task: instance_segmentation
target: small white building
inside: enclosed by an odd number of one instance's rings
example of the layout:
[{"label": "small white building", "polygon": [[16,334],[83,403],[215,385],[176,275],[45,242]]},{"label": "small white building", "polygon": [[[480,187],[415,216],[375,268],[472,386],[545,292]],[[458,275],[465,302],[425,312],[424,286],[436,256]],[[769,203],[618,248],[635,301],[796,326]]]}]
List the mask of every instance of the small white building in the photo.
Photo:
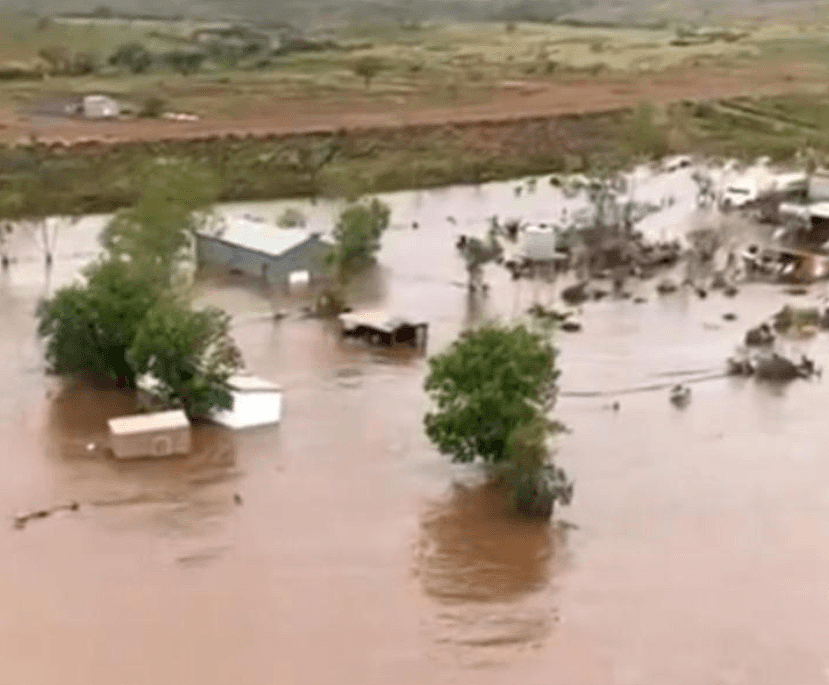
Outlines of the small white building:
[{"label": "small white building", "polygon": [[114,418],[108,421],[110,436],[110,446],[116,458],[123,459],[162,457],[189,453],[192,447],[190,421],[181,409]]},{"label": "small white building", "polygon": [[81,113],[84,117],[92,119],[109,119],[118,118],[121,113],[121,106],[119,102],[113,98],[105,95],[88,95],[83,98],[81,105]]},{"label": "small white building", "polygon": [[280,386],[264,379],[253,376],[237,375],[229,379],[233,401],[231,410],[219,410],[210,415],[213,421],[223,426],[236,430],[246,428],[274,425],[281,422],[283,390]]}]

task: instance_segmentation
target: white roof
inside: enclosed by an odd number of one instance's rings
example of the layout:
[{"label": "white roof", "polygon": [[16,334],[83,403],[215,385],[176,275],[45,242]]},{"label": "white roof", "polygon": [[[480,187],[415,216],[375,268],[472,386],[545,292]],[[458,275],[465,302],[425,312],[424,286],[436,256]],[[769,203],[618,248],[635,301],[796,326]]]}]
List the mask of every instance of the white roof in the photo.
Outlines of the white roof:
[{"label": "white roof", "polygon": [[312,232],[303,228],[281,228],[275,225],[238,218],[228,220],[227,227],[222,231],[214,235],[206,233],[200,234],[206,238],[216,238],[224,242],[273,256],[279,256],[291,250],[312,238]]},{"label": "white roof", "polygon": [[415,326],[427,323],[406,317],[395,315],[380,311],[366,311],[364,312],[346,313],[339,316],[340,320],[347,329],[363,326],[390,333],[402,325],[408,325]]},{"label": "white roof", "polygon": [[809,205],[809,213],[811,216],[815,216],[823,218],[829,218],[829,202],[823,201],[825,202],[817,202]]},{"label": "white roof", "polygon": [[136,415],[109,419],[108,424],[111,432],[116,435],[147,432],[172,429],[188,428],[190,423],[182,409],[169,411]]},{"label": "white roof", "polygon": [[282,392],[282,387],[265,379],[254,376],[241,375],[234,375],[227,381],[234,391],[243,392]]}]

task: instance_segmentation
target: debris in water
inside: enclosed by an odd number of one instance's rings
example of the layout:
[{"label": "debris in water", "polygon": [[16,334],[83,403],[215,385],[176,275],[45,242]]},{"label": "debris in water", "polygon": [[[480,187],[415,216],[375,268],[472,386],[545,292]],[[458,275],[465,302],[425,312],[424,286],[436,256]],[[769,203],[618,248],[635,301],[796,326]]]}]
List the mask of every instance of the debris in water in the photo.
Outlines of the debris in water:
[{"label": "debris in water", "polygon": [[564,289],[561,294],[562,299],[568,304],[575,306],[576,305],[582,304],[590,298],[587,292],[588,281],[584,281]]},{"label": "debris in water", "polygon": [[696,292],[697,296],[701,299],[705,299],[707,296],[707,292],[705,289],[701,288],[696,288]]},{"label": "debris in water", "polygon": [[46,518],[59,511],[79,511],[80,505],[76,502],[72,502],[66,505],[61,505],[48,509],[35,510],[31,512],[23,513],[19,513],[14,516],[14,527],[17,529],[23,529],[29,521],[33,520]]},{"label": "debris in water", "polygon": [[234,493],[233,500],[234,498],[234,502],[237,506],[241,506],[243,504],[243,500],[240,494],[236,493]]},{"label": "debris in water", "polygon": [[563,321],[560,327],[562,331],[569,332],[579,332],[582,330],[582,326],[580,323],[572,321]]},{"label": "debris in water", "polygon": [[734,313],[728,312],[730,313],[727,313],[723,314],[723,319],[727,321],[734,321],[737,319],[737,315]]},{"label": "debris in water", "polygon": [[810,360],[803,356],[800,363],[796,364],[788,358],[773,352],[770,356],[759,358],[756,363],[755,375],[760,379],[779,382],[791,381],[797,378],[807,378],[815,373],[814,363]]},{"label": "debris in water", "polygon": [[769,346],[773,344],[775,340],[775,336],[770,327],[767,323],[764,323],[759,326],[748,331],[745,336],[745,345],[749,347],[754,347]]},{"label": "debris in water", "polygon": [[723,289],[723,294],[727,297],[735,297],[739,292],[738,287],[730,285]]},{"label": "debris in water", "polygon": [[684,408],[690,403],[691,395],[691,390],[688,386],[680,385],[673,386],[670,393],[670,401],[679,408]]},{"label": "debris in water", "polygon": [[808,289],[803,287],[792,287],[785,290],[786,294],[794,296],[803,296],[809,293]]},{"label": "debris in water", "polygon": [[645,304],[647,303],[647,299],[643,297],[637,297],[633,299],[634,304]]},{"label": "debris in water", "polygon": [[661,295],[671,294],[677,292],[678,288],[675,282],[669,279],[663,279],[657,286],[657,292]]}]

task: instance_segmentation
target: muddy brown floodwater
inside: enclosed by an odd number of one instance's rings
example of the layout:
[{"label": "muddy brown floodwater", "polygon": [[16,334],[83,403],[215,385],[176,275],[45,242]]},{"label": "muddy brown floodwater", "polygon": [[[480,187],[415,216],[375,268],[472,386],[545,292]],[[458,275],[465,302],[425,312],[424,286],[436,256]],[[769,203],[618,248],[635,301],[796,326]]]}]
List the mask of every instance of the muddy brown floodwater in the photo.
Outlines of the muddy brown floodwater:
[{"label": "muddy brown floodwater", "polygon": [[[513,521],[470,468],[449,465],[429,445],[422,432],[424,358],[372,352],[341,341],[325,323],[292,318],[276,323],[262,316],[274,305],[261,291],[240,282],[202,282],[199,294],[236,314],[235,332],[252,370],[286,387],[284,421],[278,428],[238,432],[200,425],[191,457],[162,463],[114,464],[103,448],[106,418],[132,409],[132,397],[81,388],[59,391],[44,377],[32,316],[38,297],[68,280],[94,252],[94,235],[103,220],[94,218],[60,232],[56,265],[46,280],[33,240],[16,245],[20,259],[0,283],[1,364],[0,423],[5,447],[0,453],[0,503],[10,519],[0,530],[0,682],[24,685],[328,685],[482,685],[514,682],[530,685],[815,685],[829,681],[829,465],[825,445],[829,396],[825,383],[800,381],[778,390],[735,378],[695,384],[691,406],[677,411],[664,391],[593,397],[588,393],[672,381],[678,371],[719,369],[746,329],[791,299],[773,286],[749,286],[733,301],[714,293],[702,301],[691,293],[657,298],[652,281],[639,286],[648,303],[605,301],[583,307],[584,332],[560,336],[563,396],[556,411],[573,431],[560,441],[559,460],[576,480],[576,501],[560,514],[572,527]],[[562,201],[545,182],[518,197],[510,184],[393,196],[396,226],[385,238],[381,271],[368,281],[362,302],[428,315],[431,351],[441,349],[470,319],[519,313],[535,299],[553,297],[548,286],[511,281],[497,269],[489,271],[490,295],[470,311],[462,265],[454,252],[451,213],[466,231],[483,230],[486,215],[518,212],[535,220],[558,217]],[[647,220],[648,231],[669,235],[717,218],[694,211],[686,172],[642,184],[642,192],[677,191],[678,203]],[[72,501],[82,506],[13,529],[11,514]],[[822,362],[829,358],[826,336],[798,344]],[[275,215],[284,204],[224,208]],[[333,208],[322,203],[308,212],[322,222]],[[821,285],[798,299],[807,303],[825,295]]]}]

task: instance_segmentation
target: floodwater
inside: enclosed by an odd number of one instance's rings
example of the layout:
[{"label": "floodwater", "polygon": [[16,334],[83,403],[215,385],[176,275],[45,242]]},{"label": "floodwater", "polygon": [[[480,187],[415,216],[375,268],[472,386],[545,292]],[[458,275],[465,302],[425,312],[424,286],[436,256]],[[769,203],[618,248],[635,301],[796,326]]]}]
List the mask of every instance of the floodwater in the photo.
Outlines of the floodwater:
[{"label": "floodwater", "polygon": [[[584,305],[582,334],[561,334],[562,397],[556,413],[572,430],[560,440],[559,461],[576,480],[576,499],[554,525],[514,521],[470,467],[452,466],[432,449],[422,432],[424,358],[367,350],[342,341],[323,322],[292,317],[278,323],[263,317],[275,304],[269,294],[236,280],[200,284],[199,297],[229,308],[250,370],[285,385],[284,421],[279,427],[234,433],[200,425],[193,455],[168,462],[116,464],[104,450],[105,418],[132,410],[132,397],[88,389],[59,390],[44,375],[32,315],[38,298],[67,281],[94,253],[100,217],[59,230],[56,264],[46,279],[33,236],[18,235],[18,261],[0,283],[1,421],[6,448],[0,454],[0,502],[10,518],[0,529],[0,682],[27,685],[227,685],[428,684],[621,685],[816,685],[829,680],[829,464],[824,446],[829,393],[819,380],[776,388],[727,378],[693,385],[692,404],[681,412],[669,403],[666,391],[592,395],[676,380],[678,372],[719,370],[746,329],[793,298],[772,286],[747,286],[736,299],[688,294],[657,298],[652,281],[638,286],[649,302],[606,301]],[[515,317],[533,301],[553,298],[551,285],[511,281],[495,266],[487,274],[492,287],[485,302],[470,302],[462,286],[466,275],[453,247],[455,233],[481,231],[491,214],[555,222],[565,201],[544,181],[517,197],[514,183],[392,195],[395,227],[385,235],[380,268],[361,291],[361,303],[427,316],[431,351],[443,348],[467,322],[490,316]],[[658,198],[671,191],[678,201],[645,221],[648,233],[669,237],[722,219],[694,209],[689,171],[656,181],[643,180],[638,192]],[[12,528],[12,513],[72,502],[82,507]],[[222,208],[274,217],[286,202]],[[829,359],[827,337],[799,344],[821,361]],[[328,221],[333,207],[323,202],[312,209],[312,222]],[[824,295],[822,286],[797,299],[812,303]]]}]

